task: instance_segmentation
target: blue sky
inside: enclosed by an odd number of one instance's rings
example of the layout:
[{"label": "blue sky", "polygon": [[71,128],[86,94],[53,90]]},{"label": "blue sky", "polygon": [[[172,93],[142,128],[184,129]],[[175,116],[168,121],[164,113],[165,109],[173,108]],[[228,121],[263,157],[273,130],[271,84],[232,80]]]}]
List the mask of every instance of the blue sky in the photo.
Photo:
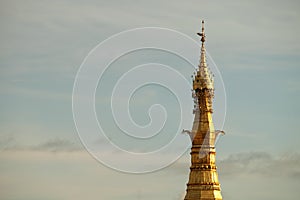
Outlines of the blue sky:
[{"label": "blue sky", "polygon": [[[299,196],[300,154],[298,149],[300,137],[298,127],[300,107],[299,102],[300,80],[299,5],[298,1],[185,1],[119,1],[0,1],[1,46],[0,51],[0,93],[1,97],[0,134],[0,183],[1,199],[103,199],[107,200],[124,199],[180,199],[184,192],[188,176],[189,158],[188,153],[171,166],[157,172],[140,175],[125,174],[110,169],[100,164],[85,150],[78,137],[72,115],[72,90],[77,70],[88,53],[98,44],[112,35],[132,28],[153,26],[173,29],[181,32],[198,41],[195,33],[200,30],[201,19],[206,19],[207,49],[219,68],[225,85],[227,100],[227,114],[224,129],[227,135],[220,139],[217,145],[219,173],[224,199],[294,199]],[[147,99],[144,111],[152,103],[157,101],[157,96],[163,96],[163,101],[168,103],[169,99],[162,89],[154,90],[154,97]],[[152,59],[138,55],[139,63],[153,59],[163,62],[171,57],[160,58],[159,52],[148,52]],[[145,115],[133,112],[138,122],[142,124],[149,120]],[[136,100],[144,102],[142,97],[148,93],[137,95]],[[130,65],[130,56],[122,61]],[[177,105],[170,103],[169,109]],[[190,52],[197,56],[200,52]],[[181,61],[170,63],[175,65]]]}]

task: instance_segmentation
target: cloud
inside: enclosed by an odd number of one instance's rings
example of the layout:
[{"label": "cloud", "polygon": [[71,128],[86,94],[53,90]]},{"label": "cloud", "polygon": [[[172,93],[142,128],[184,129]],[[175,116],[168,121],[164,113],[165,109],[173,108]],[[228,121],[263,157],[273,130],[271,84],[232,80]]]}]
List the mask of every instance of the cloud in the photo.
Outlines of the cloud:
[{"label": "cloud", "polygon": [[224,177],[244,175],[246,174],[255,176],[256,175],[267,177],[281,177],[300,178],[300,153],[290,153],[286,155],[276,156],[272,156],[271,154],[264,152],[249,152],[247,153],[240,153],[231,155],[227,158],[220,161],[218,165],[219,167],[220,176],[224,176]]},{"label": "cloud", "polygon": [[17,152],[24,151],[48,152],[53,152],[57,153],[62,152],[69,152],[80,151],[84,149],[81,145],[66,139],[59,138],[49,139],[46,141],[39,144],[34,145],[34,144],[29,145],[21,144],[17,143],[14,136],[12,135],[3,135],[5,136],[1,136],[0,145],[0,150],[5,151],[13,151]]},{"label": "cloud", "polygon": [[[245,175],[257,176],[262,177],[277,177],[296,178],[300,178],[300,153],[289,153],[287,154],[274,156],[269,153],[265,152],[246,152],[244,153],[231,154],[227,158],[217,161],[219,176],[225,179],[230,178],[237,177]],[[182,157],[182,158],[172,165],[169,170],[173,170],[177,173],[188,173],[190,162],[186,157]]]},{"label": "cloud", "polygon": [[9,149],[13,144],[14,146],[15,140],[15,139],[13,135],[11,134],[0,134],[0,151],[2,150]]},{"label": "cloud", "polygon": [[31,147],[30,149],[40,151],[61,152],[65,152],[83,150],[79,146],[74,143],[69,141],[70,140],[59,139],[61,138],[55,138],[57,139],[53,139],[46,142],[38,145],[36,146]]},{"label": "cloud", "polygon": [[[92,199],[97,198],[115,200],[122,198],[127,199],[181,199],[184,197],[189,170],[189,156],[185,156],[169,167],[154,173],[137,175],[119,173],[104,167],[98,163],[86,152],[82,151],[78,151],[63,153],[52,153],[51,150],[65,149],[73,144],[62,139],[53,139],[39,145],[34,151],[10,152],[7,151],[0,154],[1,163],[0,167],[2,167],[0,173],[2,180],[0,184],[3,188],[8,188],[1,194],[1,198],[8,199],[13,196],[17,199],[43,199],[47,198],[58,199]],[[293,188],[297,187],[293,184],[300,178],[292,174],[299,168],[299,154],[275,157],[265,152],[250,152],[244,153],[233,154],[222,160],[218,164],[223,197],[234,200],[243,198],[248,200],[253,199],[283,199],[284,195],[288,199],[297,199],[290,197],[295,197],[296,193]],[[265,178],[261,171],[270,170],[275,178]],[[278,175],[276,172],[284,170],[289,172]],[[229,164],[235,171],[228,171]],[[239,178],[238,175],[246,175]],[[119,189],[116,194],[115,188]],[[261,163],[264,167],[260,167]],[[277,170],[275,165],[278,165]]]}]

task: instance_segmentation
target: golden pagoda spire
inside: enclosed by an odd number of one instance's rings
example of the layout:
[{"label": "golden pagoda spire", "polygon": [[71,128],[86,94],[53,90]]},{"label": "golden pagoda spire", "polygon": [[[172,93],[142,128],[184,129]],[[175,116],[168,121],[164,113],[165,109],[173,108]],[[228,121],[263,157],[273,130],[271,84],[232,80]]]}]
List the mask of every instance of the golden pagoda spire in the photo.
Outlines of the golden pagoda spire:
[{"label": "golden pagoda spire", "polygon": [[191,163],[189,179],[187,186],[186,195],[184,200],[222,200],[221,191],[216,168],[215,159],[216,152],[215,147],[216,132],[214,128],[212,117],[213,110],[212,106],[214,95],[214,84],[212,75],[207,66],[206,59],[206,51],[205,46],[206,36],[204,30],[204,21],[202,21],[202,33],[197,33],[202,39],[200,62],[198,66],[197,72],[193,81],[193,95],[195,104],[195,108],[194,112],[195,114],[193,126],[191,133],[192,144],[191,153]]}]

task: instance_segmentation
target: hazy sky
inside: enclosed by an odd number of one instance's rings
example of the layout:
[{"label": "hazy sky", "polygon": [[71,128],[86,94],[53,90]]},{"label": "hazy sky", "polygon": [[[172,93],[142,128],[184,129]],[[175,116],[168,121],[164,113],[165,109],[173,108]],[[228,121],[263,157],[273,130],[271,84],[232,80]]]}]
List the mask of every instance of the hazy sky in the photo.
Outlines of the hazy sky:
[{"label": "hazy sky", "polygon": [[[189,153],[172,165],[157,172],[139,175],[126,174],[109,169],[98,162],[85,150],[78,137],[72,115],[72,91],[76,73],[87,54],[98,44],[112,35],[128,29],[140,27],[161,27],[177,30],[197,40],[196,32],[200,30],[201,19],[206,19],[207,49],[221,72],[225,86],[227,99],[227,113],[224,129],[227,135],[220,139],[217,145],[217,155],[220,180],[224,199],[233,200],[273,199],[271,200],[295,199],[299,196],[300,160],[299,142],[300,136],[298,128],[300,107],[300,67],[300,5],[298,1],[233,1],[182,1],[176,0],[171,2],[135,0],[111,1],[56,0],[24,1],[0,1],[0,23],[1,27],[0,44],[0,111],[0,198],[6,200],[24,200],[43,199],[47,200],[86,199],[123,200],[144,199],[179,200],[185,192],[189,169]],[[184,63],[171,56],[163,57],[164,53],[150,50],[130,55],[117,63],[112,71],[107,72],[108,77],[120,76],[124,67],[145,62],[157,61],[177,67]],[[145,114],[152,103],[162,100],[164,104],[172,100],[163,89],[149,89],[137,94],[132,113],[138,124],[144,124],[149,120]],[[96,97],[99,120],[104,119],[101,110],[105,105],[105,95],[98,92]],[[171,123],[177,120],[176,109],[171,115]],[[173,101],[165,109],[170,110],[177,108]],[[190,53],[197,57],[200,51]]]}]

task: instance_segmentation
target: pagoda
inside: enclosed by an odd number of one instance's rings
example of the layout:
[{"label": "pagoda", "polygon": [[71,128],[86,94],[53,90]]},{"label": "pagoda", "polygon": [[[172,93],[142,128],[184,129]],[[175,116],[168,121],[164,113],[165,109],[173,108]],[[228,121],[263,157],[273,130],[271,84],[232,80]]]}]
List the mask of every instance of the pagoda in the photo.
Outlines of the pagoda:
[{"label": "pagoda", "polygon": [[222,200],[220,184],[218,178],[216,163],[216,156],[215,143],[218,133],[223,133],[223,131],[215,131],[212,116],[213,112],[214,84],[213,76],[207,66],[206,59],[206,51],[204,43],[205,43],[206,37],[204,30],[204,21],[202,21],[202,29],[201,33],[197,33],[201,38],[202,45],[201,46],[201,52],[200,63],[193,79],[193,94],[195,105],[194,112],[195,116],[192,131],[189,132],[192,141],[191,156],[191,164],[189,178],[187,185],[186,194],[184,200]]}]

